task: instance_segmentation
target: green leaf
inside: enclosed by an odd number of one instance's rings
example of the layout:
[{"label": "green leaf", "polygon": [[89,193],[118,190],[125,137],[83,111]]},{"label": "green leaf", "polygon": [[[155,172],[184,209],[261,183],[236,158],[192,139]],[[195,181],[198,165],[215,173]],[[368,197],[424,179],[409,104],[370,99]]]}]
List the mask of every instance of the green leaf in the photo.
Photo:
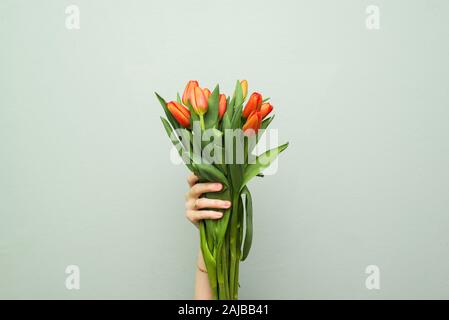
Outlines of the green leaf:
[{"label": "green leaf", "polygon": [[233,115],[235,102],[235,97],[233,97],[230,101],[228,96],[227,102],[228,101],[227,105],[227,109],[226,110],[225,115],[229,115],[228,116],[231,121]]},{"label": "green leaf", "polygon": [[205,128],[211,128],[215,126],[218,121],[218,117],[219,97],[219,85],[216,85],[215,89],[213,91],[208,100],[208,110],[204,116]]},{"label": "green leaf", "polygon": [[[227,209],[214,209],[223,212],[223,218],[216,220],[211,220],[207,219],[205,224],[211,224],[216,233],[215,236],[215,240],[220,244],[224,239],[227,228],[230,218],[232,208]],[[212,192],[203,194],[203,196],[209,199],[215,199],[231,201],[231,196],[229,187],[219,192]]]},{"label": "green leaf", "polygon": [[274,119],[275,115],[274,115],[271,117],[267,118],[263,120],[261,125],[261,129],[266,129],[272,121]]},{"label": "green leaf", "polygon": [[234,108],[235,98],[230,99],[230,97],[227,97],[227,107],[225,112],[223,116],[222,123],[222,129],[224,133],[225,131],[225,129],[231,129],[231,123],[233,115]]},{"label": "green leaf", "polygon": [[241,84],[239,80],[237,80],[234,93],[235,97],[235,106],[237,107],[242,104],[243,104],[243,92]]},{"label": "green leaf", "polygon": [[198,114],[197,115],[190,103],[188,103],[188,107],[190,112],[190,124],[192,129],[193,127],[193,125],[195,121],[200,121]]},{"label": "green leaf", "polygon": [[242,252],[241,261],[244,261],[247,257],[250,251],[252,243],[253,235],[253,214],[252,199],[251,194],[248,188],[245,186],[242,191],[242,194],[245,194],[245,210],[246,214],[245,221],[246,226],[245,231],[245,235]]},{"label": "green leaf", "polygon": [[244,172],[243,165],[241,164],[228,164],[229,172],[231,178],[232,186],[234,190],[240,190],[242,185],[243,174]]},{"label": "green leaf", "polygon": [[241,119],[242,115],[243,103],[243,92],[240,81],[237,80],[235,88],[234,93],[233,99],[231,100],[231,104],[235,105],[234,106],[233,114],[231,120],[231,125],[233,129],[241,128],[242,126]]},{"label": "green leaf", "polygon": [[[236,131],[236,136],[232,135],[232,139],[230,141],[228,135],[227,139],[225,136],[225,160],[227,163],[228,170],[232,186],[234,190],[240,190],[241,185],[242,185],[244,162],[245,161],[244,156],[241,152],[245,152],[244,134],[240,131]],[[238,157],[238,154],[242,156],[243,157]]]},{"label": "green leaf", "polygon": [[206,236],[209,250],[213,253],[215,248],[214,248],[216,241],[216,231],[215,233],[216,226],[216,222],[210,219],[206,219],[205,222],[206,232]]},{"label": "green leaf", "polygon": [[185,152],[189,153],[190,155],[193,150],[193,144],[192,146],[193,140],[193,136],[191,131],[184,128],[180,128],[175,130],[180,133],[180,136],[177,138],[179,138],[184,148]]},{"label": "green leaf", "polygon": [[157,93],[155,91],[155,94],[157,97],[159,101],[162,106],[168,120],[173,128],[177,129],[181,127],[179,123],[177,121],[172,115],[169,110],[168,110],[166,101]]},{"label": "green leaf", "polygon": [[237,243],[238,247],[238,251],[240,252],[239,257],[240,260],[241,258],[242,248],[244,233],[244,226],[245,214],[242,195],[241,192],[238,197],[238,218],[237,226],[238,234],[238,239]]},{"label": "green leaf", "polygon": [[[192,163],[190,155],[187,153],[181,144],[181,142],[177,139],[173,129],[170,125],[168,121],[162,117],[161,116],[161,120],[168,136],[175,147],[177,149],[180,156],[189,170],[193,172],[195,171],[194,168],[191,163]],[[189,163],[186,163],[184,160],[188,160]]]},{"label": "green leaf", "polygon": [[177,101],[178,103],[183,104],[182,101],[181,97],[180,96],[179,92],[177,92]]},{"label": "green leaf", "polygon": [[224,130],[228,129],[231,129],[231,121],[229,115],[225,113],[222,120],[222,131],[225,132],[227,132]]},{"label": "green leaf", "polygon": [[219,182],[223,184],[224,186],[229,187],[229,183],[225,175],[218,169],[213,165],[211,164],[196,163],[195,166],[201,178],[207,181],[214,182]]},{"label": "green leaf", "polygon": [[231,122],[231,126],[233,129],[237,129],[242,127],[242,123],[241,122],[243,105],[241,103],[239,106],[238,105],[234,111],[234,113]]},{"label": "green leaf", "polygon": [[263,98],[262,103],[268,102],[266,101],[270,100],[270,97],[268,97],[264,99]]},{"label": "green leaf", "polygon": [[243,181],[241,188],[242,188],[254,177],[260,173],[272,163],[280,153],[288,147],[288,143],[285,144],[269,150],[257,157],[255,163],[249,164],[246,166],[244,174]]}]

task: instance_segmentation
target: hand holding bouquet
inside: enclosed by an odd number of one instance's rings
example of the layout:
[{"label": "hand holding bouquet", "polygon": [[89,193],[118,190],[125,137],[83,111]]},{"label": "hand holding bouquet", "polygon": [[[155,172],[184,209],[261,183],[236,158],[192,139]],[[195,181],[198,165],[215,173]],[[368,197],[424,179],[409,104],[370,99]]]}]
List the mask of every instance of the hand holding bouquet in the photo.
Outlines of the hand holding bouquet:
[{"label": "hand holding bouquet", "polygon": [[256,156],[254,151],[261,134],[261,130],[266,129],[275,116],[268,117],[273,109],[272,105],[257,92],[252,93],[245,105],[248,89],[247,80],[237,81],[233,95],[229,97],[219,91],[218,84],[212,92],[206,88],[201,88],[197,81],[189,81],[181,98],[179,94],[176,101],[167,102],[155,93],[165,112],[166,119],[161,117],[166,132],[189,170],[199,177],[201,181],[220,182],[223,186],[222,192],[205,194],[205,197],[231,201],[231,208],[224,210],[222,220],[202,220],[199,225],[200,233],[201,249],[207,269],[212,292],[215,299],[238,299],[239,262],[245,260],[249,253],[252,241],[252,196],[246,184],[255,176],[263,176],[262,171],[269,166],[279,153],[287,148],[287,143]]}]

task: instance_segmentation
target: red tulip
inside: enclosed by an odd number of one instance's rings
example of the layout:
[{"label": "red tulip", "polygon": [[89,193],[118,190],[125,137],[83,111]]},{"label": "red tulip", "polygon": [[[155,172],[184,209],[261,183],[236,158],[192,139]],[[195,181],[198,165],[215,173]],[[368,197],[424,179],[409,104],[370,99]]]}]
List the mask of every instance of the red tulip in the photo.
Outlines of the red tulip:
[{"label": "red tulip", "polygon": [[244,118],[248,118],[248,116],[254,111],[259,111],[262,104],[262,95],[256,92],[254,92],[250,97],[242,113],[242,115]]},{"label": "red tulip", "polygon": [[208,108],[208,102],[206,97],[203,91],[200,87],[194,87],[194,90],[191,91],[190,102],[193,108],[198,115],[203,115],[207,112]]},{"label": "red tulip", "polygon": [[206,100],[208,100],[211,94],[210,90],[208,88],[204,88],[203,91],[204,94],[206,98]]},{"label": "red tulip", "polygon": [[180,102],[172,101],[168,103],[167,102],[167,107],[170,112],[180,125],[186,128],[190,126],[190,111],[179,103]]},{"label": "red tulip", "polygon": [[273,106],[269,103],[263,103],[260,108],[260,110],[262,118],[263,119],[273,110]]},{"label": "red tulip", "polygon": [[220,94],[219,103],[219,119],[223,119],[222,118],[226,110],[227,106],[227,102],[225,94]]},{"label": "red tulip", "polygon": [[199,86],[198,81],[194,80],[190,80],[187,84],[184,91],[182,98],[182,103],[183,101],[184,105],[187,105],[191,96],[191,94],[194,89],[194,88]]},{"label": "red tulip", "polygon": [[262,120],[261,112],[259,111],[253,111],[248,117],[245,124],[244,123],[243,130],[245,135],[250,136],[257,133],[261,126]]}]

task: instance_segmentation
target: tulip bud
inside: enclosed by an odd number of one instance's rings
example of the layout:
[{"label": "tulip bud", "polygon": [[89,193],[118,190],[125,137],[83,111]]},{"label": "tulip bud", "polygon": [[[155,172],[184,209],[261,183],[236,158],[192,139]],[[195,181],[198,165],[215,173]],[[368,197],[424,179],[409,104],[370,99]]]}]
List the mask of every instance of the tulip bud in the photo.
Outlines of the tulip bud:
[{"label": "tulip bud", "polygon": [[211,94],[211,92],[208,88],[204,88],[203,90],[203,94],[205,95],[207,102]]},{"label": "tulip bud", "polygon": [[190,102],[193,108],[198,115],[203,115],[207,112],[208,108],[208,102],[205,95],[204,96],[203,90],[199,87],[194,87],[194,90],[192,90],[190,98]]},{"label": "tulip bud", "polygon": [[248,89],[248,84],[247,80],[243,80],[240,82],[241,84],[243,95],[243,99],[244,101],[247,95]]},{"label": "tulip bud", "polygon": [[260,110],[260,108],[262,104],[262,97],[260,93],[254,92],[250,97],[242,113],[242,115],[244,118],[248,118],[248,117],[253,111]]},{"label": "tulip bud", "polygon": [[180,125],[186,128],[190,126],[190,111],[179,103],[180,102],[172,101],[168,103],[167,102],[167,107],[170,112]]},{"label": "tulip bud", "polygon": [[242,129],[243,129],[245,135],[248,136],[252,136],[253,134],[257,134],[257,133],[261,126],[262,121],[262,117],[260,112],[258,111],[253,111],[248,117]]},{"label": "tulip bud", "polygon": [[227,102],[225,94],[220,94],[219,103],[219,111],[218,109],[219,115],[219,119],[223,119],[222,118],[226,110],[227,106]]},{"label": "tulip bud", "polygon": [[260,110],[262,118],[263,119],[273,110],[273,106],[269,103],[263,103],[260,108]]},{"label": "tulip bud", "polygon": [[198,81],[192,80],[190,80],[187,84],[184,91],[182,98],[182,101],[184,105],[187,105],[191,96],[192,92],[194,89],[194,88],[199,86]]}]

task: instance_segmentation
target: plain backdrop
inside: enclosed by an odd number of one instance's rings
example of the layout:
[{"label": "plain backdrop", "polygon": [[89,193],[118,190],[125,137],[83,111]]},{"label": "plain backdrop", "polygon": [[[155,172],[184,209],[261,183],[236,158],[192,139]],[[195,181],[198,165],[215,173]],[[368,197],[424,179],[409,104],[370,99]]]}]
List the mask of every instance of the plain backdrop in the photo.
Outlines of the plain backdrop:
[{"label": "plain backdrop", "polygon": [[[200,1],[50,0],[34,1],[0,0],[0,298],[122,299],[187,299],[192,297],[199,233],[184,217],[187,169],[170,163],[170,143],[159,120],[162,110],[154,96],[154,91],[171,100],[191,78],[210,88],[217,83],[229,93],[237,79],[248,79],[250,88],[271,97],[277,116],[271,127],[279,129],[279,142],[290,141],[290,146],[280,158],[277,174],[251,182],[254,204],[254,244],[249,257],[241,266],[241,299],[334,299],[449,298],[449,41],[448,1],[385,1],[381,0],[307,1]],[[65,285],[67,265],[78,265],[81,273],[80,290],[68,290]],[[80,9],[80,30],[66,29],[66,6],[73,4]],[[366,25],[368,5],[377,5],[380,11],[380,30],[369,30]],[[369,264],[380,269],[380,290],[369,290],[365,285]]]}]

